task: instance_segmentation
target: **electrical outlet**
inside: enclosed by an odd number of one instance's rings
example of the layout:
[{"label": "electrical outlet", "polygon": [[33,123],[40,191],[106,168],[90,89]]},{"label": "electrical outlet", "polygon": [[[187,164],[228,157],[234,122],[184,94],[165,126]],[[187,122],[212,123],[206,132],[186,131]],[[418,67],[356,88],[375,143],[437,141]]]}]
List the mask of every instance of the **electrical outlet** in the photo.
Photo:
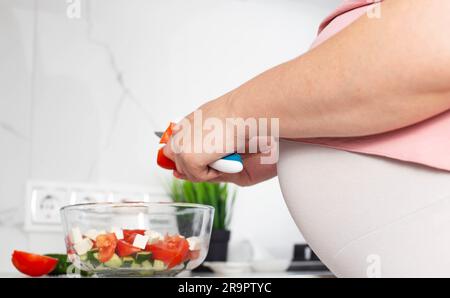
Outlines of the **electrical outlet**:
[{"label": "electrical outlet", "polygon": [[111,201],[112,194],[109,192],[105,191],[101,191],[91,190],[93,191],[77,189],[71,192],[70,203],[71,204],[91,203],[106,202]]},{"label": "electrical outlet", "polygon": [[60,213],[59,211],[62,206],[67,205],[68,200],[67,195],[67,189],[58,189],[38,188],[32,190],[31,207],[31,213],[33,222],[40,224],[52,224],[60,222]]},{"label": "electrical outlet", "polygon": [[153,201],[170,201],[163,189],[134,186],[114,185],[105,185],[40,181],[29,181],[27,184],[27,194],[25,202],[25,229],[29,231],[61,231],[60,208],[67,205],[86,203],[111,202],[138,201],[148,202]]},{"label": "electrical outlet", "polygon": [[25,202],[25,229],[31,231],[61,231],[60,218],[60,208],[65,205],[69,204],[69,191],[67,187],[56,183],[48,182],[35,182],[29,181],[27,184],[27,188]]}]

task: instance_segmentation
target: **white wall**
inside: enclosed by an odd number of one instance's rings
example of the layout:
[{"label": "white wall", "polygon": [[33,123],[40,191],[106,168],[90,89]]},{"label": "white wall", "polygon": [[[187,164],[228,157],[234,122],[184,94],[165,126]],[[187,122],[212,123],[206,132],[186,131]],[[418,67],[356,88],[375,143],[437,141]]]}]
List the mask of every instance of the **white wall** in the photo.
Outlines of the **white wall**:
[{"label": "white wall", "polygon": [[[67,2],[62,0],[0,0],[0,204],[0,271],[11,271],[9,256],[13,248],[43,252],[63,250],[63,243],[58,233],[25,233],[22,228],[26,179],[75,182],[132,184],[159,187],[165,174],[155,166],[156,144],[151,131],[163,128],[171,120],[179,118],[204,102],[224,93],[260,72],[306,51],[314,37],[319,23],[339,1],[332,0],[94,0],[81,2],[82,14],[80,19],[71,19],[66,16]],[[303,241],[286,209],[276,179],[257,186],[240,190],[233,225],[233,242],[247,238],[277,256],[290,256],[293,243]]]}]

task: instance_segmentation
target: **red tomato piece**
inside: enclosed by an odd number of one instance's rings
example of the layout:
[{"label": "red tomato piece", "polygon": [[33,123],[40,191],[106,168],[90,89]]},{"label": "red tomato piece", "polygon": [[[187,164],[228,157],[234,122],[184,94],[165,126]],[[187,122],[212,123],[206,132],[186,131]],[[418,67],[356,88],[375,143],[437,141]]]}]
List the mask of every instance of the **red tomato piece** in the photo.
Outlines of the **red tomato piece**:
[{"label": "red tomato piece", "polygon": [[134,240],[137,234],[131,234],[126,237],[124,237],[124,241],[128,243],[129,244],[133,244],[134,242]]},{"label": "red tomato piece", "polygon": [[119,240],[117,244],[117,253],[120,257],[124,257],[129,256],[138,252],[142,250],[130,244],[123,240]]},{"label": "red tomato piece", "polygon": [[149,249],[152,253],[153,258],[163,261],[167,265],[169,269],[180,264],[181,263],[186,260],[189,252],[189,244],[186,239],[177,235],[175,236],[167,236],[162,240],[156,242],[156,243],[149,245]]},{"label": "red tomato piece", "polygon": [[123,229],[124,240],[130,244],[133,244],[135,238],[137,234],[141,235],[145,235],[145,230],[136,229],[134,230],[129,230],[125,229],[124,231]]},{"label": "red tomato piece", "polygon": [[109,233],[107,234],[102,234],[97,236],[96,239],[96,247],[98,248],[99,252],[98,258],[100,262],[104,263],[110,260],[114,254],[117,244],[117,239],[114,233]]},{"label": "red tomato piece", "polygon": [[187,259],[191,260],[195,260],[199,258],[200,254],[200,250],[195,250],[193,251],[189,251],[187,258]]},{"label": "red tomato piece", "polygon": [[49,257],[15,250],[12,256],[12,262],[15,267],[21,272],[27,275],[34,277],[42,276],[48,274],[54,270],[58,263],[58,259]]},{"label": "red tomato piece", "polygon": [[166,130],[163,134],[160,140],[160,144],[167,144],[169,142],[170,138],[171,137],[173,133],[173,129],[176,124],[171,122]]},{"label": "red tomato piece", "polygon": [[124,238],[126,238],[130,236],[131,235],[136,234],[145,235],[145,230],[141,229],[124,229],[123,232]]},{"label": "red tomato piece", "polygon": [[158,152],[157,160],[157,164],[161,167],[165,169],[171,170],[175,170],[176,168],[175,162],[165,156],[163,152],[163,148],[160,148]]}]

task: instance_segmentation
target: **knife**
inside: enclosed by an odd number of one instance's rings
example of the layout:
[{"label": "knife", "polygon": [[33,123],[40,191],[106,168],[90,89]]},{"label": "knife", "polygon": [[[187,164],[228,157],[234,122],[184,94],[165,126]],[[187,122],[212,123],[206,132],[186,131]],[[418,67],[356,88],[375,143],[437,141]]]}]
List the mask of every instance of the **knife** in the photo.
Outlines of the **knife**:
[{"label": "knife", "polygon": [[[225,173],[232,174],[241,172],[243,169],[243,163],[242,159],[240,155],[236,153],[235,153],[224,157],[210,164],[209,163],[209,167],[214,169],[220,172]],[[155,131],[155,135],[160,138],[162,137],[163,133],[164,132],[159,131]]]}]

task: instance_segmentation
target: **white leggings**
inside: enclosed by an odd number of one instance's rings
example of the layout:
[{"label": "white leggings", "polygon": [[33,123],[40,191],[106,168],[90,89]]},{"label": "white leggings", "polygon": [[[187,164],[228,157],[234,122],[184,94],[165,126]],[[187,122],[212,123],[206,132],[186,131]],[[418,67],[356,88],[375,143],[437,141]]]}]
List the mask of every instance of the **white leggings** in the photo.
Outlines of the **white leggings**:
[{"label": "white leggings", "polygon": [[364,155],[307,144],[290,142],[282,142],[280,146],[280,160],[278,166],[279,181],[286,203],[297,225],[308,243],[325,264],[339,277],[450,277],[450,173],[426,167],[379,157]]}]

